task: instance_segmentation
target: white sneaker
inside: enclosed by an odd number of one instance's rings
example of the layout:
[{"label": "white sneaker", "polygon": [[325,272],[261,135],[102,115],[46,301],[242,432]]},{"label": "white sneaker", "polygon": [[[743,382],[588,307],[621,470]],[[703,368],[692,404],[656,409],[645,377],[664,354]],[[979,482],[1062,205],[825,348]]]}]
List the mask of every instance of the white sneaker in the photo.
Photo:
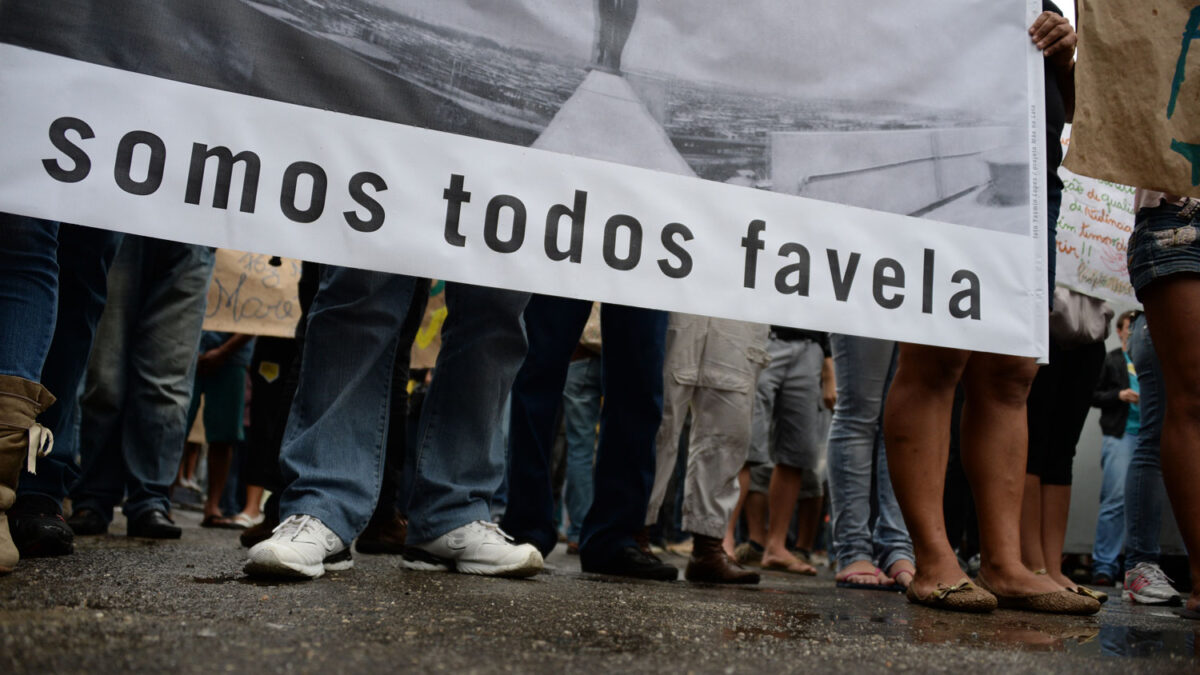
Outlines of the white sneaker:
[{"label": "white sneaker", "polygon": [[336,534],[315,517],[304,515],[292,515],[275,528],[271,537],[251,547],[244,570],[249,576],[316,579],[328,571],[346,570],[353,567],[353,560],[349,549]]},{"label": "white sneaker", "polygon": [[543,569],[543,559],[539,551],[530,544],[517,544],[494,523],[483,521],[475,521],[455,529],[427,543],[406,546],[402,564],[408,569],[434,571],[455,571],[460,573],[521,578],[533,576]]},{"label": "white sneaker", "polygon": [[1140,604],[1157,605],[1181,605],[1182,599],[1177,590],[1172,587],[1169,579],[1157,564],[1144,562],[1126,572],[1124,581],[1123,596],[1124,600]]}]

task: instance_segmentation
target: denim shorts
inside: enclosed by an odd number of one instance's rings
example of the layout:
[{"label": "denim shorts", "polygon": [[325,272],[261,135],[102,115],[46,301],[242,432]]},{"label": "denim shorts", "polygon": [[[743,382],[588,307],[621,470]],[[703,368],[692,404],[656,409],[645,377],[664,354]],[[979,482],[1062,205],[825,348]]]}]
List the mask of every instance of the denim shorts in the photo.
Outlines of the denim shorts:
[{"label": "denim shorts", "polygon": [[1176,274],[1200,274],[1200,209],[1195,209],[1189,218],[1181,217],[1182,207],[1166,204],[1138,211],[1135,228],[1128,245],[1128,269],[1131,282],[1140,299],[1140,292],[1157,279]]}]

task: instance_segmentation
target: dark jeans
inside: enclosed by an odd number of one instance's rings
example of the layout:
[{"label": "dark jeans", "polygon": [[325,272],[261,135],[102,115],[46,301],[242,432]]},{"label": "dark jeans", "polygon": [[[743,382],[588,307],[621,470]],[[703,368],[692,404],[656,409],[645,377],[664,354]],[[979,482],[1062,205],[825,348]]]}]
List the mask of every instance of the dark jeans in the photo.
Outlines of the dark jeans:
[{"label": "dark jeans", "polygon": [[0,316],[0,373],[38,381],[59,399],[38,418],[57,438],[52,454],[39,460],[36,474],[22,472],[18,493],[44,495],[61,502],[80,472],[75,461],[77,438],[75,432],[79,411],[77,394],[106,297],[106,276],[121,239],[120,233],[0,213]]},{"label": "dark jeans", "polygon": [[188,429],[188,410],[193,388],[195,367],[208,289],[214,265],[214,252],[206,247],[131,235],[125,237],[108,278],[109,298],[96,332],[95,348],[88,362],[85,387],[81,399],[78,451],[82,469],[78,482],[70,490],[75,509],[87,509],[111,520],[113,508],[124,499],[123,513],[132,521],[151,511],[170,512],[169,487],[176,476]]},{"label": "dark jeans", "polygon": [[[604,400],[594,474],[594,500],[584,520],[580,539],[581,556],[602,559],[634,543],[634,536],[642,529],[654,476],[655,437],[662,417],[663,373],[667,316],[665,312],[615,305],[602,306],[602,376]],[[524,315],[530,350],[513,386],[510,437],[509,504],[501,526],[514,537],[532,542],[545,554],[556,544],[551,481],[551,448],[571,356],[578,343],[591,308],[591,302],[534,295]]]}]

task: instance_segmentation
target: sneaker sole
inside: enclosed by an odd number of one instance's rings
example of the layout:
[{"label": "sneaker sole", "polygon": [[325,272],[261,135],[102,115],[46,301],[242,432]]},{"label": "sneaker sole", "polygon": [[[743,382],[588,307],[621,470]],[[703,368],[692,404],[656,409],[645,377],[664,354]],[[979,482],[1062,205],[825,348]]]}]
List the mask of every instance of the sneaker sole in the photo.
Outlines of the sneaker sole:
[{"label": "sneaker sole", "polygon": [[402,564],[405,568],[418,571],[447,572],[509,578],[526,578],[534,576],[543,570],[544,562],[540,553],[535,550],[523,560],[506,565],[499,565],[475,562],[462,562],[440,557],[414,547],[410,547],[405,549]]},{"label": "sneaker sole", "polygon": [[1122,596],[1123,600],[1135,604],[1165,606],[1180,606],[1182,603],[1182,598],[1177,595],[1167,599],[1140,595],[1135,592],[1128,590],[1124,590]]}]

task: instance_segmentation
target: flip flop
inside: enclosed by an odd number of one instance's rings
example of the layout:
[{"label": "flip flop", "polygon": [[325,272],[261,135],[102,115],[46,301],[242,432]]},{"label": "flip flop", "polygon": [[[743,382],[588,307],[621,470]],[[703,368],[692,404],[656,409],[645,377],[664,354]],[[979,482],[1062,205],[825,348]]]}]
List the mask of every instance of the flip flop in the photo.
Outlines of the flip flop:
[{"label": "flip flop", "polygon": [[[897,570],[895,574],[884,573],[891,581],[896,586],[898,591],[905,591],[915,578],[915,568],[911,569],[906,568],[904,569]],[[908,574],[910,577],[909,584],[902,584],[899,580],[899,576],[902,574]],[[893,563],[893,568],[903,560]]]},{"label": "flip flop", "polygon": [[240,529],[245,529],[259,524],[263,522],[265,518],[265,515],[261,513],[255,518],[248,516],[244,513],[240,513],[227,520],[231,525]]},{"label": "flip flop", "polygon": [[[816,569],[810,566],[807,568],[794,568],[788,565],[780,563],[774,563],[770,564],[762,564],[763,569],[786,572],[786,573],[807,576],[816,576],[818,573]],[[802,561],[800,564],[803,565]]]},{"label": "flip flop", "polygon": [[[841,572],[835,578],[837,588],[897,592],[905,590],[886,575],[883,571],[876,567],[873,572]],[[886,582],[872,584],[850,581],[852,577],[874,576],[878,580],[886,580]]]}]

